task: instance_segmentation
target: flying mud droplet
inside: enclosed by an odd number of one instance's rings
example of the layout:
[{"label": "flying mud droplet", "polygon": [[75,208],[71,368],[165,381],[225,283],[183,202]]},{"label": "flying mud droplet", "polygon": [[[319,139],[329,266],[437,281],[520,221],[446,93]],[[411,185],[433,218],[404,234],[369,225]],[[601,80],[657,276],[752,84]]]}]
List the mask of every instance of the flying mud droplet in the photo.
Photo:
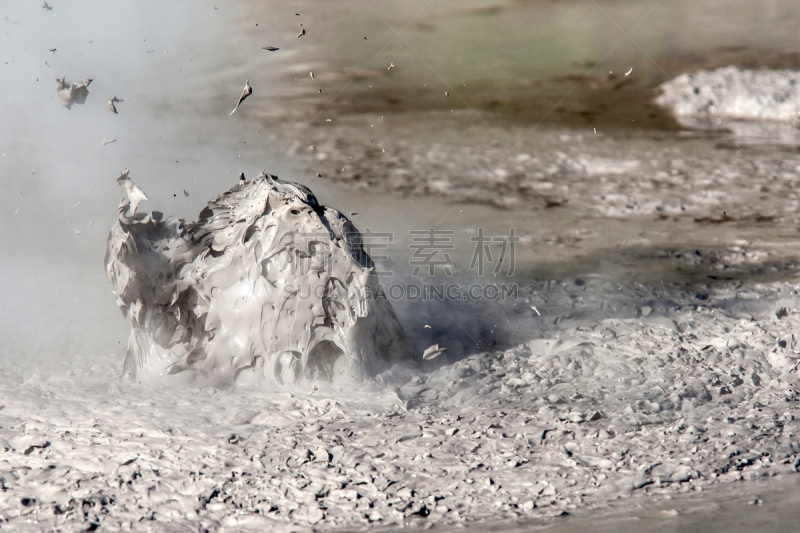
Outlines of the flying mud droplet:
[{"label": "flying mud droplet", "polygon": [[63,106],[70,110],[72,106],[74,104],[84,105],[89,93],[88,88],[93,79],[89,78],[84,83],[72,83],[70,84],[65,81],[65,76],[60,79],[57,79],[57,89],[58,95],[62,102]]},{"label": "flying mud droplet", "polygon": [[124,199],[119,208],[127,207],[127,216],[133,218],[140,202],[150,199],[147,196],[129,177],[129,172],[126,168],[116,179],[117,183],[124,189],[128,199],[126,203]]},{"label": "flying mud droplet", "polygon": [[425,350],[422,356],[423,360],[433,360],[446,351],[446,348],[440,348],[438,344],[434,344]]},{"label": "flying mud droplet", "polygon": [[115,104],[124,101],[128,100],[126,99],[119,99],[115,96],[110,100],[108,100],[107,104],[109,109],[115,114],[118,114],[118,112]]},{"label": "flying mud droplet", "polygon": [[231,112],[229,116],[233,115],[240,105],[246,98],[252,94],[252,89],[249,84],[249,80],[246,80],[246,83],[242,93],[235,107]]}]

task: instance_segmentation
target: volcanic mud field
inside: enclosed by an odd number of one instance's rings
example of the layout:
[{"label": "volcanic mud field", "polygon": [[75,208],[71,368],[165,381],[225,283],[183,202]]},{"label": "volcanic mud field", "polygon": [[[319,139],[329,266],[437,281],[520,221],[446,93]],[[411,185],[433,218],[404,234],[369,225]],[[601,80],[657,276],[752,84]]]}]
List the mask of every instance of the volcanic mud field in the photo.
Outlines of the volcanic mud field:
[{"label": "volcanic mud field", "polygon": [[[800,263],[800,164],[793,84],[798,68],[797,17],[791,2],[776,2],[754,14],[746,2],[674,4],[512,2],[463,6],[448,2],[398,9],[357,0],[334,12],[313,3],[151,3],[37,6],[3,4],[0,128],[0,228],[0,525],[18,530],[317,531],[417,528],[482,530],[629,531],[785,530],[797,521],[796,488],[800,452],[799,389]],[[455,287],[442,298],[387,298],[412,354],[352,380],[335,380],[326,372],[262,381],[190,380],[183,368],[121,380],[131,326],[158,329],[154,314],[139,322],[135,297],[119,309],[103,263],[109,229],[118,223],[123,192],[114,179],[124,167],[148,197],[137,211],[158,234],[157,246],[191,246],[185,224],[214,235],[206,258],[214,267],[243,242],[224,232],[242,221],[201,216],[212,197],[225,203],[267,173],[317,195],[304,209],[358,230],[391,234],[384,250],[370,252],[380,273],[370,284]],[[452,231],[452,273],[414,274],[414,230]],[[470,268],[477,235],[507,236],[515,228],[515,259],[482,275]],[[504,298],[466,298],[470,288],[514,287]],[[82,83],[81,100],[66,108],[58,96],[68,82]],[[254,91],[230,117],[246,79]],[[430,361],[421,356],[433,343],[448,349]],[[140,259],[134,245],[119,257],[121,262]],[[675,26],[692,49],[669,40]],[[214,360],[237,348],[219,344]],[[767,77],[783,90],[763,92]],[[195,308],[181,300],[176,316]]]}]

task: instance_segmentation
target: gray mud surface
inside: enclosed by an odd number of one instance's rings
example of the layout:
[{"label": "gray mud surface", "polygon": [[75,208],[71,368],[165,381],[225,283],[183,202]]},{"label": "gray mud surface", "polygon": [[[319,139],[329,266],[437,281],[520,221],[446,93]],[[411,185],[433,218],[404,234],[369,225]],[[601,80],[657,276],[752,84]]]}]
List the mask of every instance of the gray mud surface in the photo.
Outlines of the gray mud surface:
[{"label": "gray mud surface", "polygon": [[[333,122],[320,121],[301,131],[288,152],[308,173],[321,174],[321,181],[333,181],[351,187],[430,197],[440,197],[451,202],[488,204],[496,207],[535,210],[566,206],[587,217],[630,218],[693,218],[699,223],[720,223],[740,221],[795,220],[798,209],[796,191],[800,169],[800,152],[794,147],[752,145],[728,133],[686,132],[682,134],[656,132],[608,135],[589,131],[543,130],[477,120],[471,113],[463,112],[457,117],[444,114],[344,116]],[[443,131],[431,132],[431,123],[448,125]]]},{"label": "gray mud surface", "polygon": [[676,495],[794,473],[800,457],[793,405],[798,399],[796,371],[800,356],[794,334],[799,319],[797,285],[786,283],[747,285],[731,281],[704,288],[669,284],[659,287],[596,278],[530,284],[521,289],[521,301],[491,309],[506,320],[499,331],[525,328],[531,340],[501,351],[458,351],[435,360],[424,373],[403,376],[399,367],[359,391],[324,385],[270,392],[205,388],[155,388],[117,383],[118,365],[79,358],[66,375],[53,378],[39,371],[4,370],[2,424],[3,517],[24,530],[55,523],[73,530],[99,524],[114,529],[221,528],[293,530],[297,526],[419,525],[544,518],[605,506],[611,501],[644,495]]}]

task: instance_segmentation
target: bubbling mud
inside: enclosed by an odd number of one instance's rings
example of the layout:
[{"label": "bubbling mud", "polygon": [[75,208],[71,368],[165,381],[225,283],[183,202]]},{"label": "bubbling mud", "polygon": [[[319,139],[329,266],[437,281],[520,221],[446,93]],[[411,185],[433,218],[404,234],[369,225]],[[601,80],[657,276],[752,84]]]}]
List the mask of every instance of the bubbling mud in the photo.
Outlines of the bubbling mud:
[{"label": "bubbling mud", "polygon": [[137,213],[132,203],[141,200],[125,171],[118,180],[129,196],[120,203],[118,220],[109,233],[105,261],[107,280],[114,285],[117,303],[132,325],[122,376],[138,382],[161,376],[179,374],[215,384],[268,386],[313,381],[363,380],[387,369],[394,362],[414,360],[401,327],[387,299],[376,297],[378,285],[373,263],[363,248],[361,235],[349,219],[336,210],[320,205],[309,188],[262,174],[252,180],[243,180],[208,203],[195,223],[166,217],[159,212]]}]

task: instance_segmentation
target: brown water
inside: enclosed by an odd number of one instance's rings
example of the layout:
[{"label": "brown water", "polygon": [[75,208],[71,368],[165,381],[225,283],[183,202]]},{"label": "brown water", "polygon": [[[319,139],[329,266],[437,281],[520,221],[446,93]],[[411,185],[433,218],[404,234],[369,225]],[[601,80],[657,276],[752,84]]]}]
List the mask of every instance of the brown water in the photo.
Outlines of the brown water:
[{"label": "brown water", "polygon": [[[783,0],[756,4],[745,0],[660,1],[604,0],[593,1],[511,0],[413,0],[406,2],[378,2],[371,0],[350,0],[336,3],[298,2],[292,8],[300,17],[267,3],[242,7],[240,22],[266,20],[278,23],[250,25],[241,39],[289,46],[281,80],[287,93],[303,102],[314,101],[328,112],[396,111],[427,109],[471,109],[478,115],[489,110],[515,121],[599,127],[674,127],[671,119],[649,104],[657,85],[683,71],[736,64],[749,67],[794,68],[800,66],[800,27],[795,3]],[[296,44],[300,22],[309,32]],[[309,79],[313,69],[316,81]]]}]

